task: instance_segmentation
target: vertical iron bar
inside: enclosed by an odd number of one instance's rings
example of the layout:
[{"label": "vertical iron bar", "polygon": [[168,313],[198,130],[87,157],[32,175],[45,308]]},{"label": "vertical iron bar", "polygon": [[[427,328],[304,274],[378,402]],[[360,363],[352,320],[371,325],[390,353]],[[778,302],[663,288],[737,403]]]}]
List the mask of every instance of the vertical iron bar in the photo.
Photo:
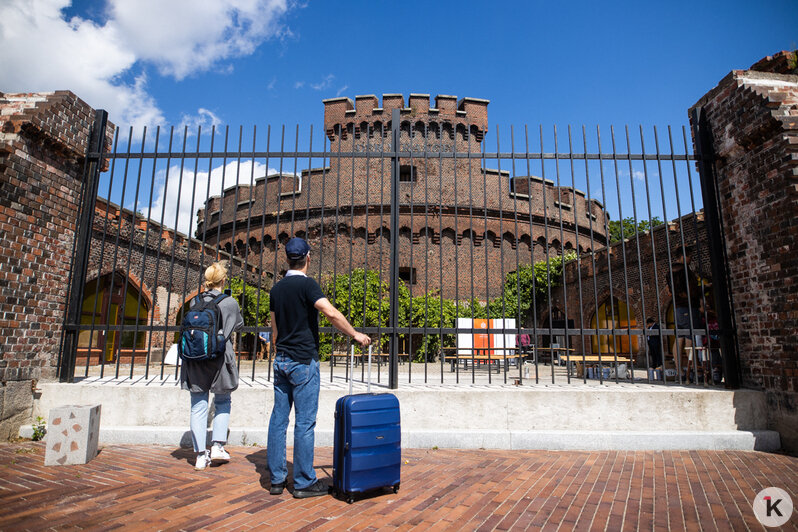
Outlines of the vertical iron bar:
[{"label": "vertical iron bar", "polygon": [[[252,153],[250,161],[250,175],[246,230],[244,247],[245,251],[244,260],[242,268],[242,289],[241,304],[243,308],[247,302],[246,289],[248,285],[249,271],[249,258],[250,252],[255,252],[250,245],[251,223],[252,217],[253,195],[256,184],[254,175],[255,167],[256,135],[256,129],[253,125]],[[251,339],[249,351],[252,361],[253,378],[258,349],[259,349],[259,325],[260,273],[258,270],[257,293],[254,310],[255,322],[253,325],[255,329],[254,335]],[[241,343],[243,334],[237,333],[239,343]],[[239,151],[241,150],[241,134],[240,132]],[[239,170],[240,168],[240,153],[239,155]],[[243,125],[239,131],[243,132]],[[238,206],[236,206],[236,214],[238,211]],[[257,247],[262,249],[262,244]]]},{"label": "vertical iron bar", "polygon": [[[641,144],[641,150],[643,158],[643,166],[649,227],[649,232],[651,243],[651,254],[656,301],[657,321],[657,334],[661,352],[661,364],[662,372],[661,379],[655,379],[666,382],[664,373],[665,367],[665,355],[663,330],[662,309],[662,303],[660,298],[659,277],[659,270],[657,264],[657,254],[656,241],[653,223],[648,170],[646,159],[646,155],[644,134],[642,124],[639,128]],[[663,230],[667,239],[668,226],[666,219],[663,223]],[[650,378],[647,374],[647,379],[650,383]],[[651,333],[646,332],[647,337]]]},{"label": "vertical iron bar", "polygon": [[[525,125],[524,129],[525,137],[525,153],[527,176],[527,193],[528,207],[530,214],[529,220],[530,240],[530,252],[532,269],[531,273],[532,285],[531,303],[532,315],[533,342],[532,343],[533,357],[535,368],[535,384],[539,383],[539,373],[537,349],[538,348],[537,305],[537,291],[535,275],[535,266],[534,247],[536,240],[534,237],[535,230],[532,213],[532,180],[530,160],[529,144],[528,125]],[[545,193],[540,196],[544,199],[545,206]],[[542,162],[542,148],[541,150],[541,164]]]},{"label": "vertical iron bar", "polygon": [[[583,357],[585,355],[583,291],[581,275],[581,256],[579,238],[580,226],[576,201],[576,190],[571,126],[569,124],[568,129],[569,163],[571,176],[572,206],[574,218],[574,227],[576,256],[577,288],[579,311],[579,333],[581,345],[581,353]],[[570,366],[571,362],[570,355],[570,351],[566,351],[566,380],[570,384]],[[591,204],[588,193],[585,210],[589,219],[592,214],[590,210]],[[585,149],[585,159],[587,163],[586,151]]]},{"label": "vertical iron bar", "polygon": [[[673,310],[674,322],[674,339],[675,345],[673,349],[678,349],[678,329],[676,321],[676,301],[673,286],[674,288],[673,265],[671,252],[670,235],[670,225],[666,207],[665,192],[662,174],[662,157],[660,153],[657,128],[654,126],[655,145],[658,175],[659,179],[663,217],[665,228],[666,252],[668,267],[669,279],[669,285],[671,293],[671,302]],[[681,369],[681,356],[674,356],[674,362],[677,373],[676,383],[681,384],[682,380]],[[664,378],[665,368],[664,362],[665,356],[663,352],[663,376]]]},{"label": "vertical iron bar", "polygon": [[[201,133],[202,127],[198,124],[197,135],[197,142],[195,151],[192,192],[191,198],[190,209],[189,226],[187,234],[187,242],[185,263],[184,268],[183,287],[179,310],[177,316],[182,317],[184,310],[188,293],[188,275],[189,269],[193,267],[191,263],[191,251],[193,243],[192,225],[195,215],[195,206],[197,186],[197,177],[199,161],[199,154],[201,143]],[[160,376],[162,380],[164,376],[164,356],[162,356]],[[203,276],[202,264],[201,261],[197,267],[199,276]],[[179,366],[176,362],[175,367],[175,380],[178,376]],[[207,222],[207,201],[204,206],[206,219]],[[201,252],[204,247],[204,242],[200,242]],[[194,233],[197,232],[195,227]]]},{"label": "vertical iron bar", "polygon": [[399,321],[398,306],[399,302],[398,293],[398,287],[399,277],[398,273],[399,249],[399,176],[400,172],[399,163],[399,157],[400,113],[399,109],[392,109],[392,135],[391,158],[392,164],[391,171],[391,237],[390,270],[390,332],[391,336],[389,362],[389,389],[398,389],[398,329]]},{"label": "vertical iron bar", "polygon": [[[182,197],[182,186],[186,152],[186,147],[188,132],[188,127],[184,125],[183,141],[178,186],[177,204],[175,211],[175,218],[173,230],[172,246],[169,271],[166,310],[163,317],[164,327],[163,325],[162,357],[165,352],[165,348],[168,336],[169,318],[169,312],[173,288],[174,270],[176,243],[178,236],[178,223],[180,216],[180,205]],[[136,328],[134,334],[134,344],[138,335],[138,320],[139,310],[141,306],[141,294],[142,290],[139,290],[138,304],[136,318]],[[149,370],[151,349],[148,348],[145,358],[145,378],[149,377]],[[150,348],[153,333],[153,329],[150,329],[149,340]],[[187,241],[187,255],[190,250],[190,237]],[[153,285],[157,288],[159,279],[157,277]],[[166,194],[164,193],[164,203],[166,203]],[[132,364],[131,366],[131,379],[132,377]]]},{"label": "vertical iron bar", "polygon": [[[162,211],[160,220],[158,223],[158,229],[159,233],[154,244],[157,245],[155,273],[153,279],[153,286],[157,287],[160,276],[161,250],[163,241],[163,237],[166,205],[167,201],[171,158],[172,158],[172,147],[174,132],[174,126],[170,126],[170,131],[166,169],[163,192]],[[124,328],[124,318],[127,300],[127,291],[129,282],[126,278],[124,290],[122,308],[122,319]],[[147,353],[150,353],[152,342],[152,331],[154,331],[154,312],[152,318],[150,325],[150,331],[151,331]],[[129,376],[132,378],[135,364],[135,348],[131,353],[130,372]],[[146,261],[146,244],[142,264],[142,269],[141,284],[144,284]],[[155,184],[154,179],[150,186],[150,200],[148,208],[149,213],[152,208],[153,189]],[[121,356],[121,333],[120,336],[120,350],[117,357],[117,374],[119,368]],[[128,260],[128,266],[129,268],[131,258],[129,253]],[[184,142],[183,151],[185,151],[185,137]],[[180,173],[182,178],[182,162]],[[177,207],[179,212],[179,196]]]},{"label": "vertical iron bar", "polygon": [[[108,227],[108,219],[110,216],[110,202],[112,195],[112,188],[116,165],[116,156],[117,152],[119,135],[117,129],[115,133],[113,152],[114,157],[112,159],[106,208],[106,213],[104,223],[102,240],[99,254],[101,263],[104,262],[106,238]],[[95,293],[92,316],[92,320],[87,349],[87,356],[84,376],[88,376],[94,334],[96,325],[97,310],[97,306],[101,290],[102,267],[98,267],[97,277],[95,283]],[[127,152],[129,155],[132,139],[133,127],[131,126],[129,130]],[[126,176],[129,158],[125,158],[125,174]],[[70,270],[70,282],[72,273]],[[100,339],[98,333],[98,345]],[[120,207],[120,216],[121,214],[121,205]]]},{"label": "vertical iron bar", "polygon": [[[626,239],[624,233],[624,223],[620,183],[620,178],[618,168],[618,157],[616,147],[614,131],[614,126],[611,126],[611,136],[614,176],[618,201],[619,216],[621,233],[620,237],[622,260],[624,288],[624,297],[626,309],[626,319],[627,337],[629,344],[629,348],[630,364],[632,358],[631,345],[630,316],[629,292],[628,277],[628,269],[626,257]],[[618,353],[616,348],[614,351],[615,381],[617,383],[619,379],[617,374],[618,360]],[[620,313],[620,300],[619,303],[619,319],[621,318]]]},{"label": "vertical iron bar", "polygon": [[[614,359],[617,355],[615,353],[615,338],[614,289],[612,278],[611,249],[612,246],[609,226],[607,222],[608,217],[605,217],[605,224],[604,229],[607,242],[606,253],[608,273],[609,303],[610,301],[610,317],[612,345],[612,352]],[[597,137],[601,186],[602,196],[602,201],[606,210],[607,200],[604,173],[604,169],[601,145],[600,129],[597,125]],[[603,373],[601,363],[600,334],[599,336],[599,382],[603,384]],[[608,340],[608,355],[610,355],[610,345]],[[597,328],[598,326],[598,311],[599,307],[597,307]],[[606,320],[606,304],[605,306],[604,315]]]},{"label": "vertical iron bar", "polygon": [[[631,148],[628,125],[625,125],[625,131],[629,171],[630,186],[632,199],[633,218],[635,233],[635,241],[637,256],[637,265],[641,304],[641,323],[639,328],[645,331],[647,319],[646,302],[642,271],[643,267],[640,249],[640,237],[638,227],[638,219],[634,181],[634,175],[631,156]],[[633,383],[634,380],[634,362],[630,357],[630,378]],[[647,368],[650,367],[648,350],[645,349],[646,353],[645,357],[646,361],[646,375],[647,373]],[[646,340],[645,334],[638,336],[638,342]],[[649,223],[649,231],[654,230]]]},{"label": "vertical iron bar", "polygon": [[712,283],[720,330],[721,349],[725,384],[726,388],[733,389],[739,388],[741,383],[736,328],[734,320],[734,305],[730,289],[730,280],[728,268],[728,256],[723,237],[724,232],[723,219],[715,165],[716,157],[710,124],[705,111],[701,109],[693,109],[694,135],[708,236],[711,253]]},{"label": "vertical iron bar", "polygon": [[[596,326],[594,331],[599,359],[601,358],[601,337],[599,333],[599,304],[597,283],[598,273],[596,262],[596,246],[592,211],[588,218],[590,239],[592,278]],[[585,155],[585,171],[588,205],[592,208],[592,202],[590,182],[590,169],[587,156],[588,149],[587,147],[586,128],[582,124],[583,148]],[[586,383],[587,377],[587,366],[583,357],[583,383]],[[605,252],[609,253],[609,239],[605,234]],[[606,219],[605,206],[603,203],[602,208],[603,217]],[[606,222],[602,220],[602,225],[606,226]],[[598,165],[602,164],[600,157]],[[591,356],[592,354],[592,339],[591,341]]]},{"label": "vertical iron bar", "polygon": [[554,353],[552,345],[553,336],[552,331],[553,326],[552,313],[551,278],[551,266],[549,249],[550,245],[548,234],[548,219],[547,206],[549,195],[546,190],[545,165],[545,160],[543,156],[544,150],[543,130],[542,125],[539,125],[539,135],[541,158],[542,199],[544,214],[544,233],[545,237],[546,273],[548,317],[549,358],[551,365],[551,380],[553,385],[555,381],[554,370]]},{"label": "vertical iron bar", "polygon": [[91,236],[99,178],[102,168],[105,134],[107,123],[107,111],[97,109],[84,165],[84,182],[80,199],[80,214],[77,221],[76,236],[73,247],[70,271],[71,272],[70,287],[64,326],[65,332],[62,343],[63,349],[59,369],[59,381],[64,382],[73,382],[79,332],[78,328],[88,265]]},{"label": "vertical iron bar", "polygon": [[[557,127],[555,123],[553,130],[555,149],[555,169],[558,200],[559,227],[560,229],[560,261],[563,301],[564,327],[565,353],[567,356],[570,340],[568,326],[568,308],[566,278],[565,266],[566,252],[563,219],[563,209],[562,192],[559,162],[560,158]],[[571,192],[572,209],[575,209],[575,192],[573,189]],[[552,366],[554,363],[554,353],[552,350]],[[568,375],[565,379],[570,382]],[[559,363],[559,354],[558,356],[558,365]]]},{"label": "vertical iron bar", "polygon": [[[677,218],[679,227],[680,241],[681,248],[685,265],[684,272],[687,291],[689,328],[689,336],[691,344],[693,347],[693,362],[695,363],[697,356],[695,349],[695,342],[693,298],[690,287],[689,278],[689,267],[685,241],[684,231],[679,194],[679,189],[676,168],[676,163],[673,157],[674,150],[671,131],[671,127],[668,125],[668,136],[670,151],[670,157],[674,182],[677,212]],[[686,379],[689,384],[690,376],[686,374]],[[677,343],[677,352],[679,352]]]}]

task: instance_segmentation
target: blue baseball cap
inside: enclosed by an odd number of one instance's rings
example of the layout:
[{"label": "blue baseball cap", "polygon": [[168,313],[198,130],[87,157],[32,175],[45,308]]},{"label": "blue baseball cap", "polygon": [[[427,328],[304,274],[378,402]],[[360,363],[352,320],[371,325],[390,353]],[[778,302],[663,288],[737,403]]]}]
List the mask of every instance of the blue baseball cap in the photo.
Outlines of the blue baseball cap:
[{"label": "blue baseball cap", "polygon": [[285,250],[287,257],[291,260],[299,260],[306,256],[310,250],[310,247],[304,239],[297,237],[293,237],[285,245]]}]

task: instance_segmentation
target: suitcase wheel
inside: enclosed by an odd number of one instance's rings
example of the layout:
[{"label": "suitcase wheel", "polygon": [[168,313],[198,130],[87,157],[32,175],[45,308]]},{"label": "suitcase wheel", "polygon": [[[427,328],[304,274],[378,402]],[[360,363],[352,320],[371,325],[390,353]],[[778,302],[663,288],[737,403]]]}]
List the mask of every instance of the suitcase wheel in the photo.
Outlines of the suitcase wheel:
[{"label": "suitcase wheel", "polygon": [[401,484],[397,484],[395,485],[394,485],[392,489],[393,489],[393,493],[397,493],[399,489],[400,485]]},{"label": "suitcase wheel", "polygon": [[346,499],[347,504],[351,504],[354,502],[354,498],[352,494],[347,494]]}]

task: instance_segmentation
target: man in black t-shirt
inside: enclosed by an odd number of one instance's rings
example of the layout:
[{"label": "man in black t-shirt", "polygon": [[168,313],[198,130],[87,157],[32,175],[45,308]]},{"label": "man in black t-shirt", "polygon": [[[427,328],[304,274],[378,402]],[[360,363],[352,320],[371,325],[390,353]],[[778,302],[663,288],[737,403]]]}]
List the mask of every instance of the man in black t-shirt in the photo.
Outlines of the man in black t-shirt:
[{"label": "man in black t-shirt", "polygon": [[274,378],[274,406],[269,423],[267,456],[271,480],[270,494],[279,495],[284,491],[287,479],[286,452],[286,434],[290,410],[293,405],[295,413],[293,463],[294,497],[301,498],[325,495],[329,488],[317,479],[313,466],[316,416],[320,386],[318,312],[322,312],[337,329],[363,346],[368,346],[372,341],[367,335],[357,332],[324,295],[316,281],[307,277],[310,247],[304,239],[294,237],[284,245],[290,269],[285,277],[273,287],[270,293],[272,340],[275,345]]}]

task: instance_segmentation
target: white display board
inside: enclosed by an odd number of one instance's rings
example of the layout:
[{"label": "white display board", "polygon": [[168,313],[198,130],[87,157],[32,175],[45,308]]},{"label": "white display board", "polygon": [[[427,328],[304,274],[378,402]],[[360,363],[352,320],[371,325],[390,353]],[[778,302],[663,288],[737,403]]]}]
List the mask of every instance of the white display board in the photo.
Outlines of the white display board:
[{"label": "white display board", "polygon": [[[484,320],[468,318],[458,318],[455,325],[459,329],[470,329],[475,327],[474,322],[476,321],[478,327],[486,329],[505,329],[509,330],[506,334],[496,333],[489,334],[489,347],[491,354],[500,357],[505,356],[514,356],[516,344],[516,323],[515,319],[498,319]],[[470,355],[474,347],[474,337],[471,331],[462,333],[458,332],[457,337],[457,353],[463,355]]]}]

